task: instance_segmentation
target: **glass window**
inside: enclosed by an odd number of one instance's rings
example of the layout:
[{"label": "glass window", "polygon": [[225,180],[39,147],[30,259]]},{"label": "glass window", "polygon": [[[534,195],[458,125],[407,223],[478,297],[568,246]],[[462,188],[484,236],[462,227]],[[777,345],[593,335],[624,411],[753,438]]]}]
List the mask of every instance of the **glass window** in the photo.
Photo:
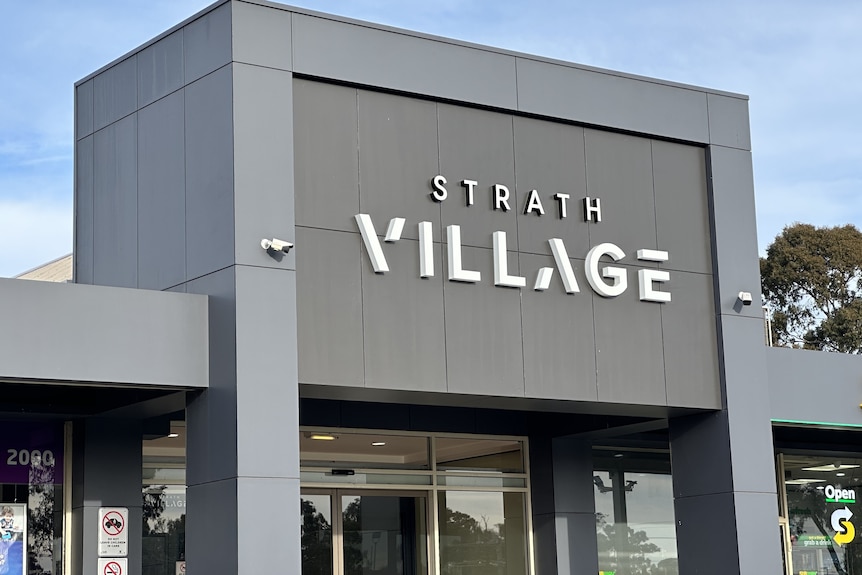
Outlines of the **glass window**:
[{"label": "glass window", "polygon": [[185,436],[185,421],[171,422],[169,435],[143,441],[143,475],[142,497],[143,501],[142,552],[142,575],[174,575],[179,565],[185,561],[186,488],[185,481],[186,459]]},{"label": "glass window", "polygon": [[593,481],[595,498],[599,567],[601,571],[618,575],[678,575],[672,482],[667,454],[643,454],[616,452],[607,456],[597,455]]},{"label": "glass window", "polygon": [[303,494],[301,498],[301,553],[302,575],[332,575],[332,520],[330,495]]},{"label": "glass window", "polygon": [[430,470],[428,438],[418,436],[407,436],[345,433],[320,430],[300,432],[300,449],[301,465],[310,467],[361,468],[390,469],[388,468]]},{"label": "glass window", "polygon": [[519,575],[526,574],[526,548],[525,494],[519,493],[440,491],[438,495],[438,507],[440,562],[442,575]]},{"label": "glass window", "polygon": [[438,471],[472,471],[515,472],[522,473],[524,469],[521,441],[512,440],[502,440],[463,438],[437,438],[435,458]]},{"label": "glass window", "polygon": [[62,543],[64,448],[63,423],[0,422],[0,452],[3,456],[0,460],[0,573],[14,575],[25,573],[52,575],[62,572]]},{"label": "glass window", "polygon": [[815,457],[784,454],[784,473],[788,512],[788,522],[793,572],[807,575],[811,573],[822,574],[862,575],[862,539],[859,535],[862,503],[859,499],[862,494],[862,460],[856,459]]}]

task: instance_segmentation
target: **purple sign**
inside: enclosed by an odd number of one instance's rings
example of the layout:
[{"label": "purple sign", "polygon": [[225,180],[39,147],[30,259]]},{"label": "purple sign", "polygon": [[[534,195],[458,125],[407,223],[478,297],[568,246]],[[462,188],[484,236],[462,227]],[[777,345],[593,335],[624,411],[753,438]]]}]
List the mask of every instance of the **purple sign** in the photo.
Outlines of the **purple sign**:
[{"label": "purple sign", "polygon": [[39,485],[54,484],[63,484],[63,424],[30,422],[0,421],[0,483]]}]

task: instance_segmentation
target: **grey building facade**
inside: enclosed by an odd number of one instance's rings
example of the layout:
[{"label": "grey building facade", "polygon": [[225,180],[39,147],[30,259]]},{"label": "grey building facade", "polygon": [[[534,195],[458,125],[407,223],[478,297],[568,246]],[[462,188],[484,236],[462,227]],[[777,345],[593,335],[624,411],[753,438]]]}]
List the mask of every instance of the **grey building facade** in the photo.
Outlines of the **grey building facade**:
[{"label": "grey building facade", "polygon": [[[748,108],[744,96],[575,65],[257,1],[221,1],[76,84],[75,286],[0,281],[0,304],[14,329],[0,335],[0,376],[13,393],[4,410],[29,442],[48,433],[53,464],[28,450],[29,524],[51,485],[50,530],[29,528],[28,555],[47,573],[160,574],[188,568],[195,573],[411,574],[856,573],[850,481],[855,477],[853,428],[859,425],[857,358],[766,348],[760,298]],[[126,555],[102,550],[113,509],[126,511]],[[837,520],[830,502],[805,510],[808,499],[835,492],[847,508]],[[829,461],[829,481],[810,476]],[[38,482],[32,473],[50,467],[51,478]],[[827,394],[815,383],[834,382]]]}]

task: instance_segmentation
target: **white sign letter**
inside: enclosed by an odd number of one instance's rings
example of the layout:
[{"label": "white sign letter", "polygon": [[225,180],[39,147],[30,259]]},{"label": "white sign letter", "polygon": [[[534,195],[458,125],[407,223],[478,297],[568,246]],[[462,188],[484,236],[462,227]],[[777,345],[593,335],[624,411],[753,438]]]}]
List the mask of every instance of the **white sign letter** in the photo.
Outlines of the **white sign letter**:
[{"label": "white sign letter", "polygon": [[[557,238],[552,238],[549,242],[558,270],[562,279],[566,293],[570,294],[579,293],[579,288],[565,246],[562,240]],[[548,281],[550,281],[550,277],[547,277]]]},{"label": "white sign letter", "polygon": [[586,197],[584,200],[584,215],[585,221],[601,222],[601,204],[599,198],[594,198]]},{"label": "white sign letter", "polygon": [[434,272],[433,239],[432,232],[432,223],[428,221],[423,221],[418,224],[419,238],[419,247],[420,277],[425,278],[434,277]]},{"label": "white sign letter", "polygon": [[494,281],[496,286],[511,287],[521,288],[526,286],[526,278],[518,276],[508,275],[507,246],[506,232],[502,231],[494,231],[493,236],[494,272]]},{"label": "white sign letter", "polygon": [[448,192],[444,186],[447,182],[446,178],[441,175],[436,175],[432,180],[432,186],[434,189],[430,194],[433,200],[437,202],[443,202],[448,196]]},{"label": "white sign letter", "polygon": [[558,193],[554,195],[554,198],[558,200],[560,217],[561,219],[565,219],[567,216],[567,201],[571,196],[568,194]]},{"label": "white sign letter", "polygon": [[493,188],[494,192],[494,209],[501,209],[504,211],[508,211],[511,209],[508,201],[510,197],[510,192],[507,187],[501,184],[495,184]]},{"label": "white sign letter", "polygon": [[[599,273],[599,266],[601,258],[606,255],[617,261],[625,257],[624,253],[617,245],[610,243],[603,243],[594,247],[588,252],[585,263],[585,270],[588,281],[595,292],[604,297],[615,297],[624,293],[627,287],[627,277],[625,268],[613,267],[606,267]],[[614,280],[610,285],[604,282],[603,278]]]},{"label": "white sign letter", "polygon": [[389,271],[388,266],[372,221],[368,214],[358,214],[354,216],[357,223],[368,255],[371,261],[375,273],[384,273]]},{"label": "white sign letter", "polygon": [[472,283],[478,283],[481,279],[481,275],[479,271],[464,270],[462,266],[462,254],[460,234],[460,226],[456,225],[447,226],[448,267],[449,281],[458,281]]},{"label": "white sign letter", "polygon": [[466,206],[472,206],[474,203],[474,192],[475,188],[478,183],[477,181],[464,179],[460,184],[465,188],[466,192]]},{"label": "white sign letter", "polygon": [[[641,301],[648,301],[662,303],[671,302],[671,294],[668,292],[663,292],[655,290],[653,284],[655,282],[667,282],[670,278],[669,272],[661,270],[651,269],[642,269],[638,271],[639,285],[639,296]],[[637,256],[639,260],[645,261],[664,262],[668,261],[668,252],[658,250],[642,249],[637,251]]]},{"label": "white sign letter", "polygon": [[533,212],[534,210],[538,212],[538,215],[544,215],[544,210],[539,197],[536,189],[530,191],[526,205],[524,213],[529,214]]}]

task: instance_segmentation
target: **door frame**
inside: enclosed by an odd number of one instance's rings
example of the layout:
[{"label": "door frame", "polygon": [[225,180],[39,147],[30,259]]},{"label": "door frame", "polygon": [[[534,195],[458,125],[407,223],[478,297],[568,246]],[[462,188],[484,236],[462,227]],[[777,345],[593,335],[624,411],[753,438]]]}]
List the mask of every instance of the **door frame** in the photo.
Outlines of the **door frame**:
[{"label": "door frame", "polygon": [[385,496],[406,497],[424,500],[425,514],[425,564],[428,572],[419,575],[436,575],[437,567],[434,563],[433,535],[435,526],[433,520],[435,513],[431,506],[435,506],[433,490],[424,489],[407,490],[401,489],[370,489],[357,486],[355,487],[334,487],[330,488],[312,487],[301,487],[299,496],[308,495],[323,495],[329,497],[331,515],[333,575],[344,575],[343,530],[343,511],[341,507],[341,497],[353,495],[363,497]]}]

